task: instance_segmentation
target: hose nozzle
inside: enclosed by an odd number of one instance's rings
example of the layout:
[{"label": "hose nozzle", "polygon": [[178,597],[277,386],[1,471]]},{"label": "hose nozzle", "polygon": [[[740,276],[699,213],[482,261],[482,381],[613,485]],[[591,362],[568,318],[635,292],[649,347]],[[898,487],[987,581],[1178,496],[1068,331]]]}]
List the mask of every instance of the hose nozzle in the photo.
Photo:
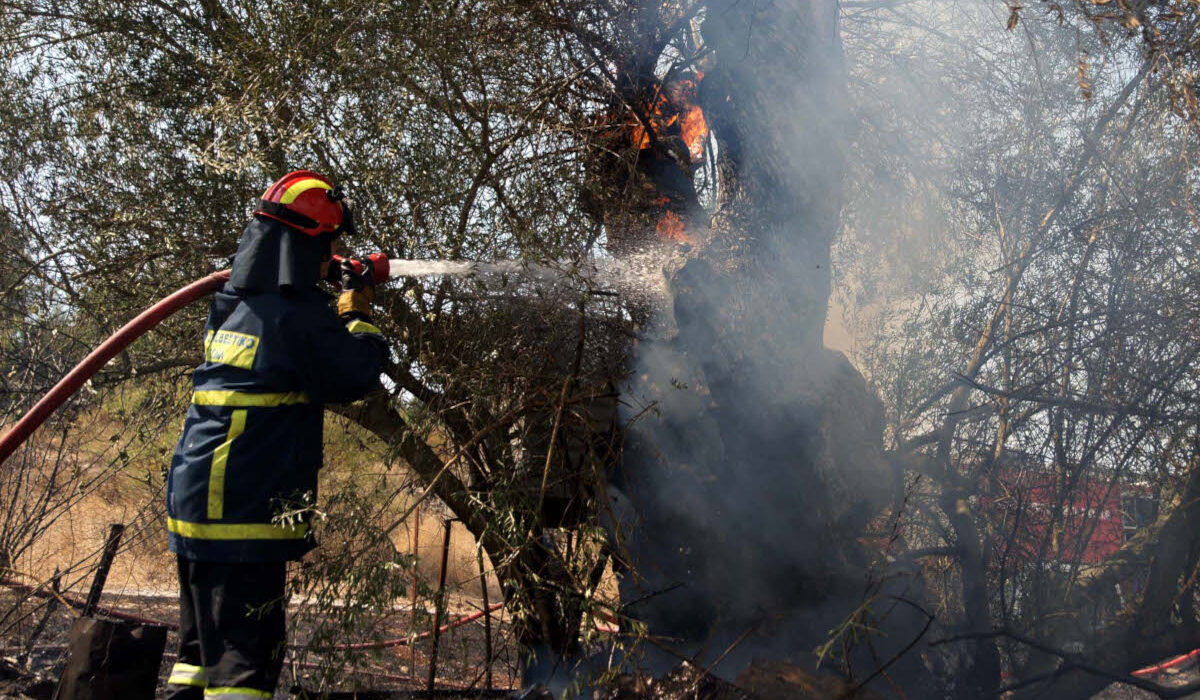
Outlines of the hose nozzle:
[{"label": "hose nozzle", "polygon": [[341,278],[340,266],[344,260],[348,260],[356,273],[362,274],[364,270],[369,270],[374,284],[378,285],[388,280],[390,276],[390,268],[389,261],[386,255],[382,253],[373,253],[362,259],[344,258],[335,254],[332,258],[333,262],[330,266],[326,281],[339,285]]}]

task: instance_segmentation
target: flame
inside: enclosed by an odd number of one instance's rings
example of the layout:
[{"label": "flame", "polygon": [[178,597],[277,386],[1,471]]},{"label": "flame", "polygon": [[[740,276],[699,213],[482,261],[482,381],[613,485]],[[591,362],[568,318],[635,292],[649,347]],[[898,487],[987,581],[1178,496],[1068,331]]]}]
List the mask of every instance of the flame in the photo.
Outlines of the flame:
[{"label": "flame", "polygon": [[[694,79],[681,79],[670,83],[658,91],[651,105],[645,110],[647,119],[655,135],[660,139],[666,138],[671,128],[678,125],[679,131],[693,161],[699,160],[703,157],[708,128],[701,108],[698,103],[697,88],[704,74],[698,71]],[[641,150],[651,148],[651,138],[642,120],[635,117],[631,134],[633,143]]]},{"label": "flame", "polygon": [[674,212],[668,210],[658,222],[656,226],[656,232],[660,238],[672,240],[678,243],[694,244],[694,241],[690,235],[685,232],[685,225],[682,219]]},{"label": "flame", "polygon": [[[679,119],[677,114],[664,115],[664,109],[669,109],[669,103],[664,93],[660,92],[652,108],[648,110],[646,115],[656,135],[661,135]],[[641,119],[635,117],[632,133],[632,140],[641,151],[650,148],[652,144],[650,134],[646,129]]]},{"label": "flame", "polygon": [[694,79],[687,79],[679,81],[677,90],[678,96],[677,102],[681,109],[682,117],[680,123],[681,134],[693,161],[703,158],[705,144],[708,134],[708,127],[702,110],[698,102],[698,86],[704,76],[703,72],[696,71]]},{"label": "flame", "polygon": [[697,161],[703,158],[705,145],[708,133],[707,125],[702,110],[698,104],[690,108],[684,115],[680,126],[683,138],[693,161]]},{"label": "flame", "polygon": [[638,207],[644,216],[657,217],[655,229],[658,240],[690,245],[696,245],[695,232],[689,230],[690,217],[683,213],[687,208],[684,193],[675,191],[676,185],[662,181],[653,172],[656,161],[677,160],[684,176],[691,177],[691,163],[703,160],[709,131],[706,119],[699,102],[698,88],[704,74],[696,70],[692,77],[675,79],[655,87],[653,94],[643,100],[635,114],[611,112],[604,125],[618,127],[629,143],[641,151],[652,152],[639,154],[639,165],[646,169],[648,194],[659,194],[652,199],[639,199]]}]

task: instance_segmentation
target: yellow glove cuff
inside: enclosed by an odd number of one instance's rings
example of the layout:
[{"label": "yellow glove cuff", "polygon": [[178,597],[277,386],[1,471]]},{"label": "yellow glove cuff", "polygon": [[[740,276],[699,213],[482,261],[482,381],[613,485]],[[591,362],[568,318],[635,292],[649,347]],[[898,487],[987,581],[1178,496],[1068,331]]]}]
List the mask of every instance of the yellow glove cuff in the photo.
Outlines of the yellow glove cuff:
[{"label": "yellow glove cuff", "polygon": [[374,291],[370,288],[359,291],[345,291],[338,297],[337,306],[337,312],[339,316],[355,313],[360,314],[365,317],[370,315],[370,305],[374,297]]}]

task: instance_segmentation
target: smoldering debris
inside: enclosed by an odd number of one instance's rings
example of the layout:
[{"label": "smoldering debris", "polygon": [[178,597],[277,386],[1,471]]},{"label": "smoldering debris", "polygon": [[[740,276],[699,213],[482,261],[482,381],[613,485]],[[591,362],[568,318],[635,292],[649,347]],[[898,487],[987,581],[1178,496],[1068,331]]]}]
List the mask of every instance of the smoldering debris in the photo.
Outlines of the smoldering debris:
[{"label": "smoldering debris", "polygon": [[52,696],[57,685],[57,679],[46,673],[36,672],[17,664],[15,658],[0,658],[0,697],[25,698],[36,700],[49,700]]},{"label": "smoldering debris", "polygon": [[878,696],[832,675],[811,672],[800,667],[777,661],[755,661],[732,682],[725,681],[690,663],[683,663],[662,677],[656,678],[640,675],[624,675],[617,678],[607,687],[593,693],[594,700],[863,700],[877,700]]}]

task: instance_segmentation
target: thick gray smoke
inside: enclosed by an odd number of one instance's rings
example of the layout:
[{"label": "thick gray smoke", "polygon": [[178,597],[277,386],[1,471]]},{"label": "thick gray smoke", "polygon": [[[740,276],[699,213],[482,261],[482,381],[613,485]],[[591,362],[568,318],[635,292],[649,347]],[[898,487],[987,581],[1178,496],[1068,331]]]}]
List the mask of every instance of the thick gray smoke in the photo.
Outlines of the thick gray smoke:
[{"label": "thick gray smoke", "polygon": [[638,347],[635,381],[629,392],[641,417],[632,424],[627,444],[626,491],[640,520],[625,539],[634,569],[622,594],[630,614],[646,621],[652,632],[684,641],[673,652],[722,663],[717,670],[734,672],[753,655],[801,659],[868,596],[869,556],[857,540],[897,488],[883,462],[882,408],[849,362],[821,345],[830,288],[830,244],[839,228],[843,174],[852,125],[834,3],[784,2],[760,8],[742,2],[710,7],[702,32],[716,59],[701,88],[701,103],[731,174],[721,186],[708,243],[671,278],[672,301],[659,334]]},{"label": "thick gray smoke", "polygon": [[[927,293],[969,294],[970,275],[956,274],[975,260],[953,245],[954,235],[980,223],[977,213],[962,208],[954,177],[973,165],[983,146],[1004,149],[1004,140],[993,133],[1009,110],[1041,109],[1008,71],[1029,66],[1031,37],[1005,32],[1006,14],[987,4],[907,3],[902,12],[846,2],[839,27],[834,3],[788,1],[773,3],[712,3],[702,31],[716,58],[701,88],[702,105],[733,179],[721,183],[708,241],[669,280],[670,301],[653,333],[637,348],[622,492],[636,516],[620,533],[633,567],[621,593],[626,612],[669,640],[663,663],[694,655],[729,676],[758,656],[812,663],[811,652],[857,611],[869,610],[858,622],[880,626],[842,660],[864,676],[920,635],[926,618],[914,604],[923,598],[916,577],[884,562],[888,523],[877,523],[887,506],[902,503],[904,485],[884,458],[885,407],[852,364],[821,344],[831,289],[831,248],[840,233],[844,302],[883,329]],[[1032,49],[1040,70],[1060,70],[1078,47],[1066,46],[1053,57]],[[912,654],[890,670],[897,678],[925,673]],[[1073,32],[1048,29],[1040,40],[1069,42]],[[1054,79],[1072,85],[1071,69]],[[860,330],[873,324],[858,318],[851,326]],[[842,54],[839,31],[852,55]]]}]

